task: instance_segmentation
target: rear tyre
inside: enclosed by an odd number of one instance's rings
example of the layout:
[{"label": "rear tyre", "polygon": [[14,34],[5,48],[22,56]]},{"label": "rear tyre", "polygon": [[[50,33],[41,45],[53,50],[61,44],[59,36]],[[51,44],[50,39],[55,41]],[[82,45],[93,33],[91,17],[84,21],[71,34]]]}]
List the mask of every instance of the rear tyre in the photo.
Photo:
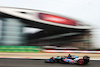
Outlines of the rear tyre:
[{"label": "rear tyre", "polygon": [[89,60],[90,59],[84,59],[84,64],[88,64]]},{"label": "rear tyre", "polygon": [[88,56],[83,56],[84,64],[88,64],[88,63],[90,59],[90,57]]},{"label": "rear tyre", "polygon": [[84,64],[84,60],[83,59],[79,59],[77,64],[79,65],[83,65]]}]

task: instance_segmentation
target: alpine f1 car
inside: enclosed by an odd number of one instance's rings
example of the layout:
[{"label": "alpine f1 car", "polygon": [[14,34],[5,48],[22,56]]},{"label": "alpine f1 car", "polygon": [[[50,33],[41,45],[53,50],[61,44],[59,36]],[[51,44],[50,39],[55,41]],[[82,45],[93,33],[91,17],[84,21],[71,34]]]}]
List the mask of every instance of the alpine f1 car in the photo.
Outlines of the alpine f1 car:
[{"label": "alpine f1 car", "polygon": [[83,58],[79,58],[78,56],[68,54],[70,55],[66,56],[62,56],[64,57],[57,56],[56,58],[52,57],[49,59],[45,60],[46,63],[64,63],[77,64],[81,65],[88,64],[88,63],[90,59],[90,57],[88,56],[83,56]]}]

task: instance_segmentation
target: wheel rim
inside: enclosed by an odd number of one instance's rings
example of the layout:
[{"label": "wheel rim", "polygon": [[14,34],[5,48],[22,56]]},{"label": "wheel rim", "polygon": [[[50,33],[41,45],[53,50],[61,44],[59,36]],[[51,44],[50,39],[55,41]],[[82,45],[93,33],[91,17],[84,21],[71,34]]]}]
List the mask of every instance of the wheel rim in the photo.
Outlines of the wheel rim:
[{"label": "wheel rim", "polygon": [[51,63],[54,63],[54,60],[50,60]]},{"label": "wheel rim", "polygon": [[82,65],[84,62],[83,60],[80,60],[79,59],[78,64]]}]

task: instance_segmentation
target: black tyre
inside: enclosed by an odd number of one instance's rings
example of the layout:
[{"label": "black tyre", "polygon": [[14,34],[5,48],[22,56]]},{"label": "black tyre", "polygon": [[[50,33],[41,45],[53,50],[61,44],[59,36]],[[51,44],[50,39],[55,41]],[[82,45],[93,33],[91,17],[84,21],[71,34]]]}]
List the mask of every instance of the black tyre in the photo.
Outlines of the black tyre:
[{"label": "black tyre", "polygon": [[84,60],[84,64],[88,64],[89,60],[90,59],[82,59]]},{"label": "black tyre", "polygon": [[88,64],[88,63],[90,59],[90,57],[88,56],[83,56],[84,64]]},{"label": "black tyre", "polygon": [[52,59],[49,60],[50,63],[54,63],[56,61]]},{"label": "black tyre", "polygon": [[77,63],[79,65],[83,65],[84,64],[84,60],[83,59],[79,59]]}]

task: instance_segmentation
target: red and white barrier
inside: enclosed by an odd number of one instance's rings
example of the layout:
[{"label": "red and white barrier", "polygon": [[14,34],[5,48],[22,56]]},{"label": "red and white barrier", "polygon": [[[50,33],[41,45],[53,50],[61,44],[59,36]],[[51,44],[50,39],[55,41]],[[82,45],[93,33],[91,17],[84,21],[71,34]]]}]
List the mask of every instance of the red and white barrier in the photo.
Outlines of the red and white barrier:
[{"label": "red and white barrier", "polygon": [[91,53],[100,54],[100,51],[83,51],[73,50],[75,51],[71,50],[42,50],[43,52],[50,53]]}]

